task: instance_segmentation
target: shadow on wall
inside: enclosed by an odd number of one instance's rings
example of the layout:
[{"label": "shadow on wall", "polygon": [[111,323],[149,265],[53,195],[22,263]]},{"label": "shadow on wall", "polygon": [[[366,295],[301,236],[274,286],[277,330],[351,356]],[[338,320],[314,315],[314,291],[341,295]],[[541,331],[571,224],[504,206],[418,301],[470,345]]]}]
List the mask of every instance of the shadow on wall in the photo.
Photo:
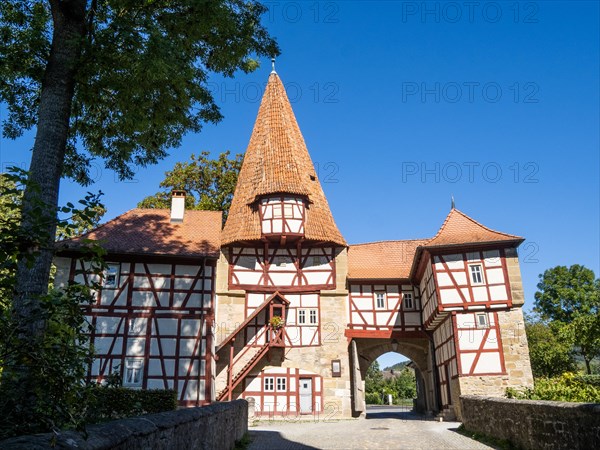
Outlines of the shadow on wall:
[{"label": "shadow on wall", "polygon": [[249,434],[251,441],[250,445],[248,446],[248,450],[259,449],[275,449],[298,450],[319,450],[315,447],[309,446],[293,441],[291,441],[283,437],[280,432],[268,431],[249,430]]}]

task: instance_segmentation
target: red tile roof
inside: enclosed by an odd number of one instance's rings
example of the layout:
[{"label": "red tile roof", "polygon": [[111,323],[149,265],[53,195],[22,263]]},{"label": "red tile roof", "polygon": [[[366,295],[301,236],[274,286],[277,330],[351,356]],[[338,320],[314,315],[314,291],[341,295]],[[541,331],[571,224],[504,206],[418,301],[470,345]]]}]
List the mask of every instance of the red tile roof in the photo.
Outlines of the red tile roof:
[{"label": "red tile roof", "polygon": [[455,208],[453,208],[446,218],[442,226],[436,235],[426,243],[425,247],[433,247],[451,245],[458,245],[468,243],[484,243],[502,241],[523,241],[521,237],[492,230],[484,226]]},{"label": "red tile roof", "polygon": [[133,209],[79,237],[61,242],[59,248],[63,250],[76,249],[81,246],[83,239],[97,240],[109,254],[160,255],[188,257],[218,257],[220,253],[220,238],[222,218],[222,211],[208,211],[186,210],[183,223],[170,223],[170,210],[164,209]]},{"label": "red tile roof", "polygon": [[257,240],[261,239],[261,226],[258,211],[255,204],[258,197],[271,194],[284,193],[294,194],[308,197],[309,203],[306,213],[305,238],[309,240],[329,242],[344,246],[346,243],[335,223],[283,85],[277,74],[272,73],[269,78],[239,176],[233,200],[222,235],[222,246],[235,242]]},{"label": "red tile roof", "polygon": [[431,239],[374,242],[349,246],[348,254],[349,262],[349,279],[409,279],[415,257],[424,249],[437,247],[498,242],[503,242],[517,245],[523,241],[521,237],[492,230],[488,228],[456,209],[452,209],[437,234]]},{"label": "red tile roof", "polygon": [[348,250],[349,266],[348,278],[352,279],[391,279],[408,278],[414,258],[417,247],[424,245],[428,239],[421,239],[419,240],[409,240],[387,241],[350,245]]}]

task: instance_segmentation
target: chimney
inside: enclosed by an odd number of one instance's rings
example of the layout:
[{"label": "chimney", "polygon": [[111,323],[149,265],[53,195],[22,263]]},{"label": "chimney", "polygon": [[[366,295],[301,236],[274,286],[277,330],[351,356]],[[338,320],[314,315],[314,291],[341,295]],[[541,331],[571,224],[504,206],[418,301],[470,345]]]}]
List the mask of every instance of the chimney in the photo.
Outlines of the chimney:
[{"label": "chimney", "polygon": [[172,191],[171,212],[171,223],[182,223],[184,218],[185,208],[185,201],[186,195],[185,191],[174,190]]}]

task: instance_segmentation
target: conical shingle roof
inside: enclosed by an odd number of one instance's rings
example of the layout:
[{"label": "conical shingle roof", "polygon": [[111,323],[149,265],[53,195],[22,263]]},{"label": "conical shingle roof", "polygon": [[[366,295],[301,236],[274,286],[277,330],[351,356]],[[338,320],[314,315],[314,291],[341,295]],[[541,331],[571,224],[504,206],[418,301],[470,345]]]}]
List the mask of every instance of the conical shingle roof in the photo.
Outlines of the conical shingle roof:
[{"label": "conical shingle roof", "polygon": [[273,72],[269,78],[239,176],[228,218],[222,233],[222,245],[245,241],[259,240],[261,236],[261,225],[256,202],[259,197],[272,194],[285,193],[308,197],[309,204],[306,211],[305,232],[305,239],[310,240],[328,242],[344,246],[346,243],[335,223],[283,85],[277,74]]}]

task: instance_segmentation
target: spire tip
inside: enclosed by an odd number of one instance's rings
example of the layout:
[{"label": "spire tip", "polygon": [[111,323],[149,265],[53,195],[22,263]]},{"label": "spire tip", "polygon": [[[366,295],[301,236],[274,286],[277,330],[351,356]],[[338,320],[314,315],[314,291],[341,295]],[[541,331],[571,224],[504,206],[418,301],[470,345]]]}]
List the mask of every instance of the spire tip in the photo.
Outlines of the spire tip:
[{"label": "spire tip", "polygon": [[273,56],[271,59],[272,65],[272,69],[271,74],[276,74],[275,67],[275,59]]}]

